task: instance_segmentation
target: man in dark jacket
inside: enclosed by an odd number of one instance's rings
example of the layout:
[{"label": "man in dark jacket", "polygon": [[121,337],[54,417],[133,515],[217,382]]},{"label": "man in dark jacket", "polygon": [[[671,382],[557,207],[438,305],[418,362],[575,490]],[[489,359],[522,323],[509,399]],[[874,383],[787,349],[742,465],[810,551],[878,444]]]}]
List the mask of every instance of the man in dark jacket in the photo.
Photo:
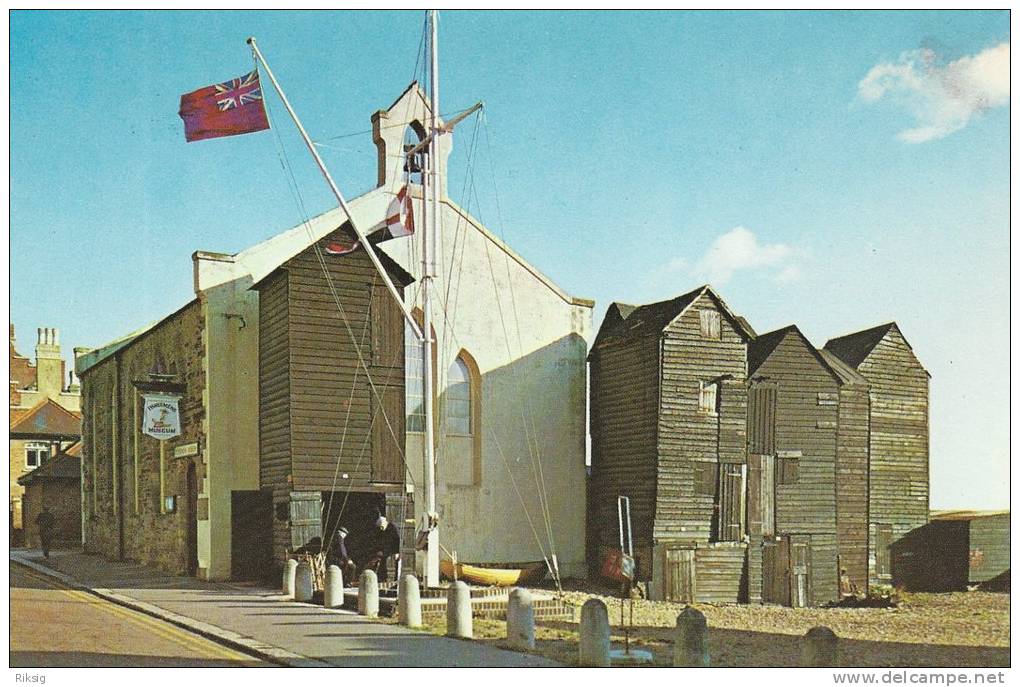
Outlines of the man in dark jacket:
[{"label": "man in dark jacket", "polygon": [[364,566],[361,570],[370,569],[377,573],[379,583],[387,581],[388,575],[386,562],[390,555],[394,556],[395,562],[399,560],[400,543],[399,534],[395,526],[384,516],[380,515],[377,519],[374,527],[368,535],[365,547],[366,555]]},{"label": "man in dark jacket", "polygon": [[55,523],[55,519],[47,506],[44,506],[42,512],[37,516],[36,521],[42,548],[45,557],[49,559],[49,552],[54,532]]}]

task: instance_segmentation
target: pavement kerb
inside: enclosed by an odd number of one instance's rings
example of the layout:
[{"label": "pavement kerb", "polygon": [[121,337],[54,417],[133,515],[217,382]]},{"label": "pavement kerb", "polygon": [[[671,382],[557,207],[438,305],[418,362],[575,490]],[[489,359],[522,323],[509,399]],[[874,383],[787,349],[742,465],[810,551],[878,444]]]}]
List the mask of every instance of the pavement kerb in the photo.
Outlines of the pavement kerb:
[{"label": "pavement kerb", "polygon": [[336,667],[327,662],[293,653],[216,626],[189,618],[166,610],[159,607],[107,589],[89,587],[70,576],[34,562],[17,557],[11,557],[11,562],[58,580],[66,586],[89,593],[121,606],[126,607],[188,630],[216,642],[250,655],[284,667]]}]

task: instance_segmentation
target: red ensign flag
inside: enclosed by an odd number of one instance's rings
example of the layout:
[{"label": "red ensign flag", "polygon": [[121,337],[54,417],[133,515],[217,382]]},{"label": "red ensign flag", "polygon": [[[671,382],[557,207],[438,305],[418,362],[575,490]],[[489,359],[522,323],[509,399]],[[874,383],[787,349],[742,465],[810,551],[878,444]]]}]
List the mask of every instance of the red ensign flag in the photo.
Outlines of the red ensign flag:
[{"label": "red ensign flag", "polygon": [[257,70],[227,82],[213,85],[182,95],[179,114],[184,122],[187,142],[248,133],[268,129],[269,124],[263,104],[259,76]]}]

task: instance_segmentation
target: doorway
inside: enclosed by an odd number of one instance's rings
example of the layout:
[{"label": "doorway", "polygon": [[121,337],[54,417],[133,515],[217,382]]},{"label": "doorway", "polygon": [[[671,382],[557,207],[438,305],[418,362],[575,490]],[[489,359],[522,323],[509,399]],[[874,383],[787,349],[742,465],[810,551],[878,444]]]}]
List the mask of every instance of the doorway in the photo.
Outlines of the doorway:
[{"label": "doorway", "polygon": [[798,608],[810,606],[812,602],[810,551],[810,535],[797,534],[783,536],[763,542],[763,555],[762,559],[763,575],[762,602],[768,604],[776,604]]},{"label": "doorway", "polygon": [[186,489],[186,506],[187,510],[185,520],[187,532],[186,542],[187,550],[187,567],[188,575],[193,576],[197,575],[198,567],[197,516],[198,490],[196,465],[189,461],[187,470]]}]

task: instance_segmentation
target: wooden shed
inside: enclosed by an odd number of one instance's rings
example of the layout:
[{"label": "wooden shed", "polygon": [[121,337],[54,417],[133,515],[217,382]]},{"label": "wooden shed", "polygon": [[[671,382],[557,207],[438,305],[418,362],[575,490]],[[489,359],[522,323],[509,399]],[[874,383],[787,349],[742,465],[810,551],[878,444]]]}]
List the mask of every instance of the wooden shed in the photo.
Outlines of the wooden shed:
[{"label": "wooden shed", "polygon": [[929,376],[894,321],[877,327],[833,339],[826,343],[825,348],[866,379],[869,385],[869,582],[874,583],[897,583],[890,554],[892,545],[911,531],[927,524],[929,508],[929,426],[928,410]]},{"label": "wooden shed", "polygon": [[[251,495],[254,502],[271,492],[273,508],[272,558],[281,560],[285,551],[303,546],[343,524],[349,528],[352,538],[383,512],[396,524],[404,522],[400,512],[406,496],[404,456],[405,420],[404,324],[402,315],[364,250],[336,256],[326,250],[330,245],[351,240],[346,232],[338,229],[282,264],[254,287],[259,290],[260,478],[263,495]],[[413,279],[381,250],[378,255],[400,289]]]},{"label": "wooden shed", "polygon": [[951,511],[933,511],[928,524],[912,531],[893,545],[891,555],[893,567],[897,572],[898,584],[911,591],[943,592],[960,591],[974,587],[990,591],[1009,591],[1010,561],[1010,511],[983,511],[955,510]]},{"label": "wooden shed", "polygon": [[794,324],[755,338],[748,346],[748,398],[747,413],[748,469],[747,524],[749,537],[748,600],[800,607],[818,605],[838,598],[837,503],[840,496],[836,478],[836,464],[840,378]]},{"label": "wooden shed", "polygon": [[630,498],[639,579],[648,581],[651,598],[705,602],[735,602],[746,598],[745,494],[746,490],[746,384],[747,344],[754,334],[707,285],[673,299],[642,306],[611,304],[590,354],[592,460],[588,522],[590,560],[596,564],[607,549],[618,545],[616,498],[621,494]]}]

